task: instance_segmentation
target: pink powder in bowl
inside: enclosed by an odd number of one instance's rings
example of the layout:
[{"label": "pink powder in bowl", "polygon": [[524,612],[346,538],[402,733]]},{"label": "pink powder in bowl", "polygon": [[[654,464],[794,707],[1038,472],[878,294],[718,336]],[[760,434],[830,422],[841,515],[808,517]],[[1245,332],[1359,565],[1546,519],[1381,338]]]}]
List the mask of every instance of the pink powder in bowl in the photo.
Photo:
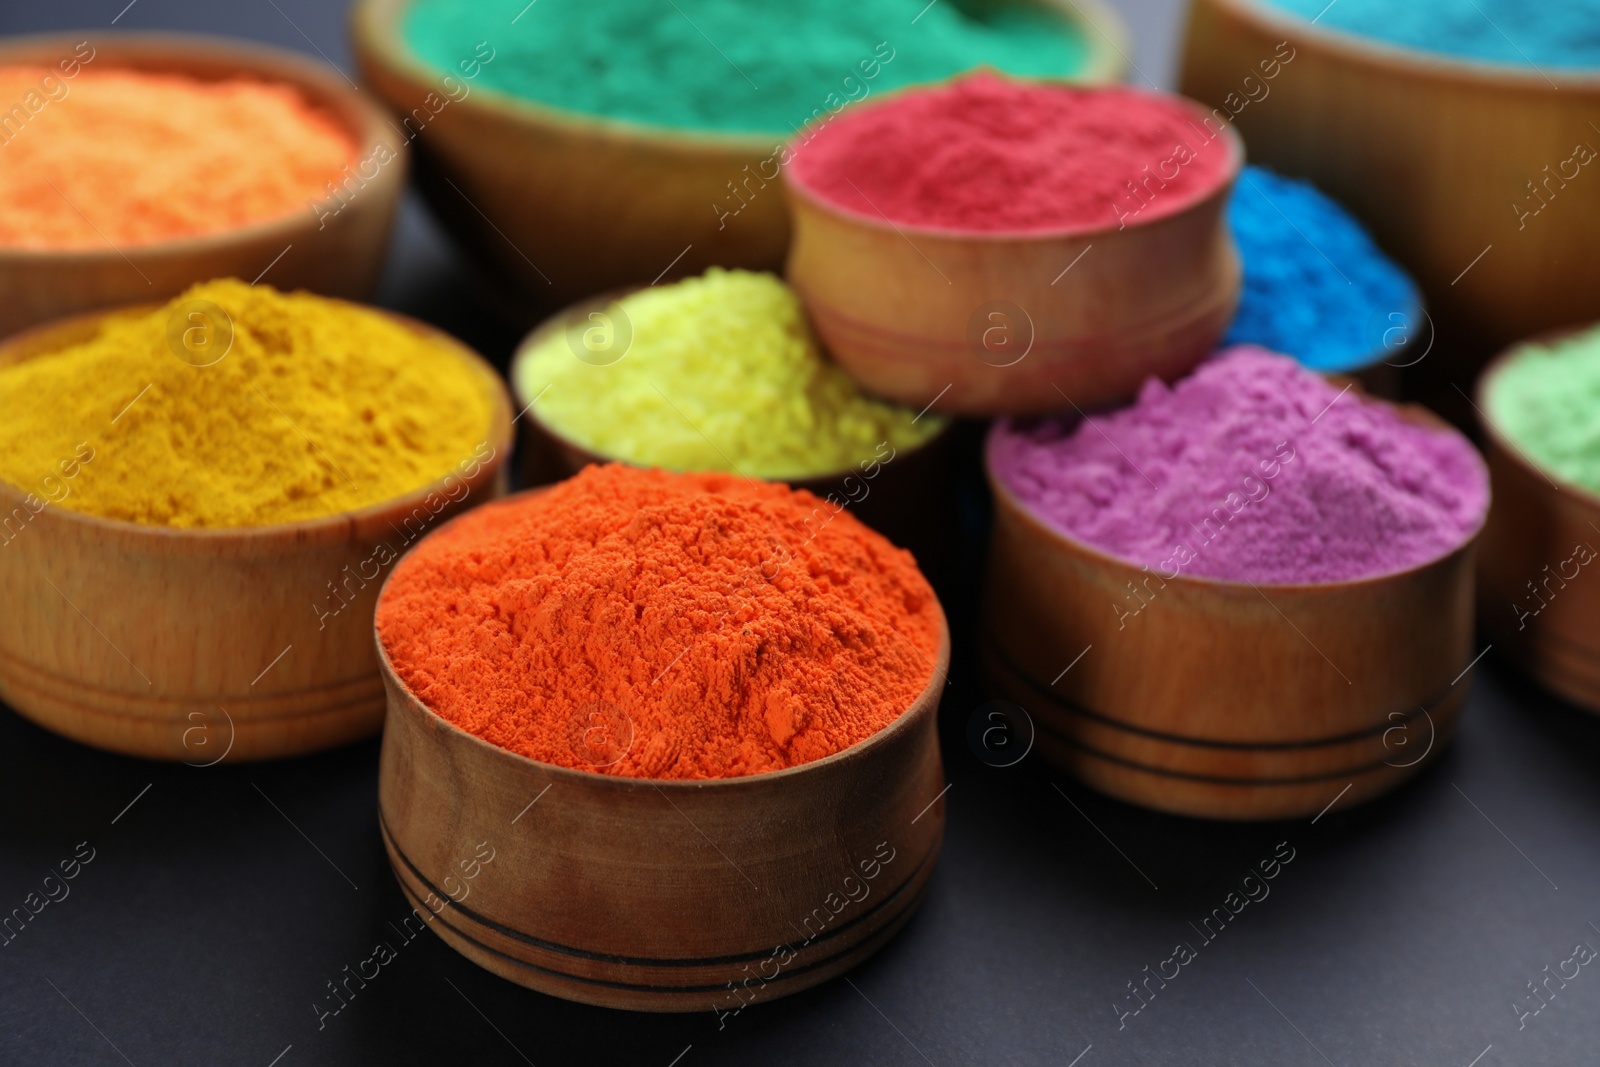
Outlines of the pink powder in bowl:
[{"label": "pink powder in bowl", "polygon": [[902,92],[884,101],[847,110],[794,142],[786,181],[836,208],[874,221],[944,230],[997,233],[1072,233],[1135,225],[1173,215],[1231,182],[1243,158],[1226,126],[1183,97],[1123,87],[1083,87],[1025,82],[980,72],[949,84]]},{"label": "pink powder in bowl", "polygon": [[1447,555],[1471,538],[1482,525],[1489,501],[1488,473],[1476,449],[1457,431],[1408,423],[1392,406],[1344,392],[1287,357],[1245,345],[1225,351],[1171,387],[1151,378],[1132,406],[1083,419],[1001,420],[988,436],[988,464],[995,479],[1046,524],[1095,548],[1171,579],[1175,573],[1259,584],[1305,584],[1362,579],[1405,570]]}]

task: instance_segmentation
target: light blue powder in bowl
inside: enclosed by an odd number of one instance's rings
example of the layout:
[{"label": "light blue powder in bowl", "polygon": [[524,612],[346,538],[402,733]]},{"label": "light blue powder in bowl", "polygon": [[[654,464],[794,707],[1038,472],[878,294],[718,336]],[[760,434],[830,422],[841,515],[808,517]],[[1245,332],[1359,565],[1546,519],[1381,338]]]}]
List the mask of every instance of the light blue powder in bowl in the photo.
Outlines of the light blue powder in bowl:
[{"label": "light blue powder in bowl", "polygon": [[1309,20],[1316,19],[1319,26],[1358,35],[1405,48],[1473,60],[1525,67],[1583,69],[1600,67],[1600,4],[1590,0],[1333,0],[1263,0],[1267,5]]}]

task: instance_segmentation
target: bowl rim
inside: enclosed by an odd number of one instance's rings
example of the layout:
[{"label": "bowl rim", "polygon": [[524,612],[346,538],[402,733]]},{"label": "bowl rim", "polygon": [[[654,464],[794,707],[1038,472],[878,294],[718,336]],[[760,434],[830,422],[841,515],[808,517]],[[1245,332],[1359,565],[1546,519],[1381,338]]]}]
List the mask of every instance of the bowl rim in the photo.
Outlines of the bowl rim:
[{"label": "bowl rim", "polygon": [[1147,571],[1162,581],[1201,590],[1235,592],[1246,590],[1279,592],[1291,595],[1346,591],[1375,587],[1411,577],[1437,567],[1473,548],[1485,528],[1493,502],[1488,467],[1482,454],[1462,432],[1425,407],[1411,403],[1399,404],[1366,394],[1354,380],[1349,387],[1361,402],[1388,406],[1403,417],[1457,437],[1474,457],[1486,490],[1484,509],[1473,529],[1455,546],[1437,555],[1396,570],[1326,582],[1256,582],[1182,573],[1168,578],[1157,569],[1125,559],[1056,527],[1031,507],[1021,501],[995,468],[994,445],[1008,419],[996,419],[984,438],[984,473],[995,499],[1021,515],[1054,540],[1063,543],[1071,552],[1140,573]]},{"label": "bowl rim", "polygon": [[[759,787],[817,769],[860,760],[893,737],[912,729],[923,716],[934,719],[934,732],[943,691],[947,687],[951,653],[951,639],[947,616],[940,599],[929,583],[930,598],[938,619],[940,640],[927,681],[916,697],[888,724],[851,745],[819,758],[782,769],[732,777],[699,779],[637,777],[605,774],[542,761],[501,747],[452,723],[420,698],[400,676],[388,654],[377,618],[399,566],[389,568],[376,597],[372,631],[379,668],[386,690],[399,693],[435,725],[474,744],[485,756],[510,760],[523,771],[538,770],[574,784],[632,792],[648,789],[670,789],[681,792]],[[541,486],[523,490],[483,504],[479,508],[510,507],[549,491],[554,486]],[[468,516],[468,510],[433,528],[418,541],[418,546]]]},{"label": "bowl rim", "polygon": [[[792,165],[785,168],[784,195],[821,214],[855,226],[903,237],[907,234],[954,243],[985,244],[1032,244],[1048,242],[1082,242],[1123,233],[1139,233],[1187,215],[1216,199],[1227,200],[1246,163],[1246,146],[1232,119],[1219,131],[1228,155],[1215,187],[1199,193],[1168,212],[1121,227],[1113,223],[1025,230],[975,230],[900,221],[871,215],[834,203],[809,187]],[[1193,112],[1193,118],[1211,117],[1216,110],[1180,93],[1129,84],[1080,84],[1057,78],[1017,75],[987,67],[961,72],[941,80],[898,87],[884,93],[867,108],[891,105],[904,94],[937,91],[979,73],[1026,85],[1097,93],[1126,92],[1175,104]],[[805,143],[820,127],[808,125],[785,145],[796,160],[804,151]]]},{"label": "bowl rim", "polygon": [[[108,69],[164,69],[177,74],[193,74],[195,61],[209,61],[208,66],[225,62],[234,68],[230,76],[292,86],[310,105],[330,115],[351,140],[354,151],[345,166],[355,167],[385,145],[394,153],[402,168],[387,167],[397,188],[402,184],[408,145],[384,137],[383,131],[394,129],[385,111],[324,65],[294,50],[223,35],[158,30],[95,30],[91,41],[97,62],[104,52]],[[147,259],[189,257],[269,238],[291,240],[318,220],[298,211],[228,229],[112,248],[90,247],[58,249],[0,245],[0,262],[68,264],[89,264],[125,258],[124,254]],[[38,62],[49,49],[71,48],[83,38],[82,32],[46,33],[0,38],[0,64]],[[337,100],[345,110],[326,106],[329,99]],[[131,58],[149,61],[136,66],[128,62]]]},{"label": "bowl rim", "polygon": [[[280,537],[309,542],[321,535],[333,534],[398,511],[422,506],[452,472],[448,472],[402,495],[352,510],[301,520],[253,526],[180,527],[132,522],[50,504],[46,506],[60,519],[122,536],[210,546],[257,543]],[[438,341],[480,380],[490,400],[490,424],[482,439],[496,448],[496,455],[481,465],[489,471],[507,462],[515,438],[509,391],[493,366],[469,345],[433,325],[391,310],[321,295],[319,299],[377,313],[432,340]],[[113,316],[151,310],[166,306],[159,302],[144,302],[72,315],[47,321],[0,340],[0,368],[52,354],[48,349],[21,360],[10,358],[9,353],[17,343],[82,324],[86,326]],[[0,514],[8,514],[33,492],[0,479]]]},{"label": "bowl rim", "polygon": [[1555,344],[1575,336],[1589,334],[1600,336],[1600,324],[1560,327],[1539,332],[1515,342],[1496,355],[1481,373],[1474,388],[1472,403],[1485,438],[1507,459],[1525,474],[1553,488],[1555,492],[1571,497],[1593,513],[1600,514],[1600,492],[1573,481],[1534,461],[1500,426],[1493,414],[1491,396],[1495,388],[1495,380],[1519,359],[1529,358],[1536,349]]},{"label": "bowl rim", "polygon": [[[1545,93],[1557,88],[1540,67],[1495,62],[1440,52],[1431,52],[1317,24],[1262,0],[1210,0],[1214,5],[1273,33],[1289,31],[1288,40],[1310,41],[1339,58],[1408,76],[1438,78],[1443,75],[1458,85],[1480,88],[1522,89]],[[1547,68],[1580,88],[1600,90],[1600,66],[1592,68],[1552,67]]]},{"label": "bowl rim", "polygon": [[[715,156],[734,154],[742,157],[770,149],[775,155],[787,146],[791,134],[784,131],[724,131],[646,123],[558,107],[485,86],[474,90],[489,98],[479,103],[485,113],[520,123],[552,127],[569,134],[580,134],[608,141]],[[408,47],[400,30],[405,11],[417,0],[356,0],[350,11],[351,37],[359,56],[364,50],[391,73],[425,85],[453,72],[429,66]],[[1082,83],[1109,82],[1122,76],[1130,36],[1119,13],[1103,0],[1021,0],[1034,6],[1046,7],[1078,29],[1086,44],[1086,66],[1071,77]],[[470,106],[471,95],[459,101],[462,107]],[[1094,44],[1097,35],[1106,45]]]},{"label": "bowl rim", "polygon": [[[635,293],[644,291],[652,286],[640,285],[609,291],[580,299],[555,311],[532,328],[517,344],[510,359],[507,378],[521,417],[525,416],[530,425],[560,446],[587,457],[594,463],[616,463],[640,469],[658,469],[681,473],[715,472],[746,476],[762,482],[776,482],[816,492],[816,486],[844,479],[856,473],[861,464],[835,470],[803,475],[762,475],[733,470],[722,471],[710,468],[687,470],[606,454],[573,439],[565,433],[556,429],[537,412],[537,397],[530,399],[522,385],[521,368],[532,356],[533,349],[544,343],[573,316],[588,310],[608,307]],[[924,413],[945,421],[944,425],[920,442],[895,454],[909,456],[917,454],[947,437],[957,420],[941,412]],[[867,392],[858,385],[862,394],[874,400],[906,410],[908,406]],[[831,356],[819,338],[813,337],[819,350],[832,362]],[[771,272],[750,272],[767,274],[782,279]]]}]

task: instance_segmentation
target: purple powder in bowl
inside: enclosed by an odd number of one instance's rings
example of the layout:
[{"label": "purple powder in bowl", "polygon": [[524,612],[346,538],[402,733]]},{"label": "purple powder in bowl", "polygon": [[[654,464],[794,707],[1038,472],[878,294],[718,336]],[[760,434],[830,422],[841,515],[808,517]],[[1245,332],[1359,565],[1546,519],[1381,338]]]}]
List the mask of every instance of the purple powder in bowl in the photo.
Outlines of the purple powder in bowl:
[{"label": "purple powder in bowl", "polygon": [[995,478],[1044,523],[1095,548],[1170,579],[1178,574],[1261,584],[1303,584],[1355,580],[1402,571],[1442,557],[1468,541],[1482,525],[1490,496],[1486,468],[1474,447],[1456,431],[1407,422],[1393,407],[1340,390],[1293,360],[1253,346],[1227,349],[1172,387],[1151,378],[1131,406],[1094,416],[998,421],[988,438],[988,462]]}]

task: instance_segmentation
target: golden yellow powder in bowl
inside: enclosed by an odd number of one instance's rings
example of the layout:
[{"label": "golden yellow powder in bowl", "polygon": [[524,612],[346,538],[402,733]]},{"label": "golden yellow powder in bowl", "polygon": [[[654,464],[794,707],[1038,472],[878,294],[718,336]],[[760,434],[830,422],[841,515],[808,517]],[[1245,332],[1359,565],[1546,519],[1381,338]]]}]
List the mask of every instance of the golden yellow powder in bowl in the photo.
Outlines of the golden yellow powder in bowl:
[{"label": "golden yellow powder in bowl", "polygon": [[196,286],[163,307],[112,314],[89,339],[0,369],[0,479],[72,510],[134,523],[175,527],[243,527],[295,522],[361,509],[405,495],[449,474],[474,456],[490,432],[495,386],[460,346],[372,309],[304,293],[284,293],[226,278]]}]

